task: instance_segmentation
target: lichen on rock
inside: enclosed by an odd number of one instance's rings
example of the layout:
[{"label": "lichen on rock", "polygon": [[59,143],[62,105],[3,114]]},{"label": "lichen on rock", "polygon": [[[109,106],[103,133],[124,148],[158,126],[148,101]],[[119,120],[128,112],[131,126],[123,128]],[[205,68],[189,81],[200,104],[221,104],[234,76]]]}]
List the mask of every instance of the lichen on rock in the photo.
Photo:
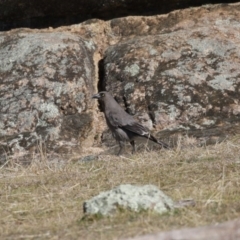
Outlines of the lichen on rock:
[{"label": "lichen on rock", "polygon": [[121,208],[137,212],[144,210],[147,211],[152,211],[161,214],[173,209],[174,209],[174,205],[173,201],[154,185],[135,186],[130,184],[125,184],[117,187],[109,191],[103,192],[89,200],[85,202],[83,207],[86,214],[97,214],[106,215],[113,214],[119,208]]}]

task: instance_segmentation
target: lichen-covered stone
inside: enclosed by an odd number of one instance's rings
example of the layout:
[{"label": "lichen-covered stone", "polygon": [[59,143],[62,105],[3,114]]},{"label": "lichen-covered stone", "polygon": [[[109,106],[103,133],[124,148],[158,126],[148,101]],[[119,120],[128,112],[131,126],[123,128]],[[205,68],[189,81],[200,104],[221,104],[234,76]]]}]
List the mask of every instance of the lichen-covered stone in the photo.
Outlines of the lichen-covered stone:
[{"label": "lichen-covered stone", "polygon": [[1,154],[7,154],[12,152],[28,150],[30,147],[38,145],[40,141],[44,143],[47,148],[56,152],[67,153],[79,149],[84,140],[88,138],[92,130],[93,116],[91,109],[92,103],[89,99],[95,91],[94,83],[95,75],[95,68],[93,62],[93,56],[96,46],[90,41],[86,41],[76,34],[65,32],[48,32],[19,30],[0,34],[0,138]]},{"label": "lichen-covered stone", "polygon": [[90,214],[95,214],[108,215],[114,213],[118,208],[118,207],[138,212],[142,210],[148,210],[156,212],[161,214],[168,211],[173,209],[174,205],[173,201],[154,185],[136,186],[129,184],[124,184],[126,185],[121,185],[109,191],[103,192],[89,200],[85,202],[83,207],[85,213]]}]

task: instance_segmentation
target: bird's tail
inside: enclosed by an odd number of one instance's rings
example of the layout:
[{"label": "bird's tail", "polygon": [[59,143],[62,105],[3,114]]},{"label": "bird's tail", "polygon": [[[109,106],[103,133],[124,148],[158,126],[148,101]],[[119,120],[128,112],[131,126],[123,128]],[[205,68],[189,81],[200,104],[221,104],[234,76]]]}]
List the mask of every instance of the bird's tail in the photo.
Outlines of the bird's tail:
[{"label": "bird's tail", "polygon": [[162,146],[163,148],[170,149],[170,146],[162,141],[160,140],[158,140],[153,136],[149,134],[148,139],[149,139],[154,142]]}]

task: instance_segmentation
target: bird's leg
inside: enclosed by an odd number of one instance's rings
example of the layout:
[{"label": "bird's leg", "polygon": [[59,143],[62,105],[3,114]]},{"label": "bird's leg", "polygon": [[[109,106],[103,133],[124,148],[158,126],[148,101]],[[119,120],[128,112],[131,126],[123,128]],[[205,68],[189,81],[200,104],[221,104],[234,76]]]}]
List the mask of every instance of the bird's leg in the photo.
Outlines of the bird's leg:
[{"label": "bird's leg", "polygon": [[130,143],[132,147],[132,154],[136,151],[135,146],[135,141],[133,140],[131,141],[130,142]]},{"label": "bird's leg", "polygon": [[124,145],[122,141],[119,141],[119,146],[120,148],[118,153],[117,156],[120,156],[122,152],[123,146]]}]

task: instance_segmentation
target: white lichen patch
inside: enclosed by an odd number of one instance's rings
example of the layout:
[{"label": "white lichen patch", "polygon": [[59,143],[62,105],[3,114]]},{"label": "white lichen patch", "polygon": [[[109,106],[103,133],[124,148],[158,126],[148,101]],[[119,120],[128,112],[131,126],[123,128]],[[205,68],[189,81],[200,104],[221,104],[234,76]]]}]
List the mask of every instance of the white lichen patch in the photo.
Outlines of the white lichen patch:
[{"label": "white lichen patch", "polygon": [[233,82],[230,81],[226,79],[226,76],[222,75],[218,75],[220,76],[216,76],[215,79],[212,80],[208,82],[208,86],[209,85],[213,88],[217,90],[225,90],[234,91],[234,89]]},{"label": "white lichen patch", "polygon": [[42,103],[39,108],[39,111],[43,112],[43,119],[56,118],[56,117],[59,113],[58,107],[55,104],[51,102],[49,103]]},{"label": "white lichen patch", "polygon": [[128,73],[132,76],[137,76],[135,75],[139,74],[140,70],[139,66],[135,63],[129,66],[126,66],[124,70],[124,71]]},{"label": "white lichen patch", "polygon": [[174,209],[174,202],[160,190],[154,185],[136,186],[128,184],[124,184],[126,185],[121,185],[109,191],[103,192],[89,200],[84,203],[84,212],[88,214],[95,214],[108,215],[115,212],[119,206],[120,207],[134,211],[138,212],[142,210],[149,210],[154,211],[160,214],[164,213],[170,210]]}]

